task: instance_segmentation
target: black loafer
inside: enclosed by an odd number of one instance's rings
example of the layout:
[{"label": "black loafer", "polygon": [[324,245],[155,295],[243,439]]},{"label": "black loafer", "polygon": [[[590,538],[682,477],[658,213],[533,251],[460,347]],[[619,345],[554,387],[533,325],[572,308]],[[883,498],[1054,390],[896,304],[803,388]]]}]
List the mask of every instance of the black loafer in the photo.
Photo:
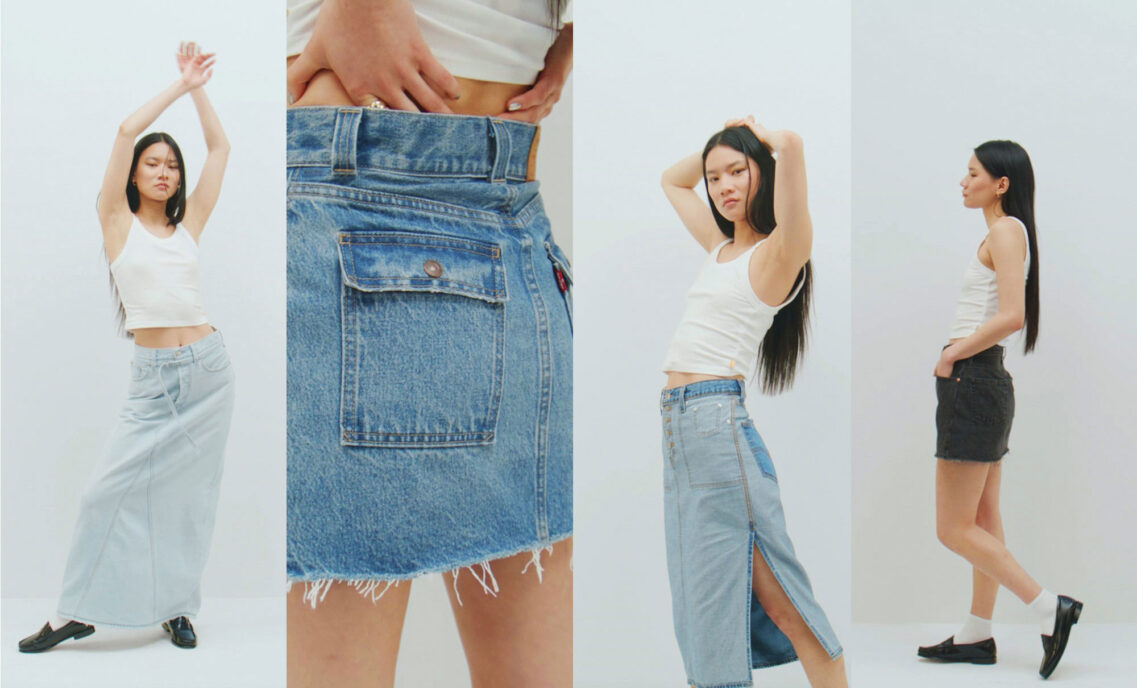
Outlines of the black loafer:
[{"label": "black loafer", "polygon": [[949,663],[966,663],[990,665],[996,663],[996,645],[993,637],[975,643],[961,644],[954,644],[954,636],[934,646],[922,646],[918,648],[918,656]]},{"label": "black loafer", "polygon": [[27,637],[19,641],[19,651],[26,653],[37,653],[50,649],[68,638],[80,639],[95,633],[95,626],[86,624],[75,621],[70,621],[57,630],[53,630],[48,621],[37,634]]},{"label": "black loafer", "polygon": [[1047,678],[1053,673],[1064,653],[1072,626],[1077,623],[1084,604],[1067,596],[1059,594],[1053,634],[1049,636],[1041,635],[1044,652],[1044,656],[1039,672],[1042,678]]},{"label": "black loafer", "polygon": [[195,632],[189,620],[183,615],[162,624],[162,628],[171,634],[171,641],[175,646],[183,648],[196,648],[197,640]]}]

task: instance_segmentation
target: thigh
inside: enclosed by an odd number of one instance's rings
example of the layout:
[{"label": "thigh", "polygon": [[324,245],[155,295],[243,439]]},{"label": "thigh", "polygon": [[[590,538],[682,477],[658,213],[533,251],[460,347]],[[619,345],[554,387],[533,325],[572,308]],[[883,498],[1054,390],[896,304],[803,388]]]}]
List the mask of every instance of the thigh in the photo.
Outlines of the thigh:
[{"label": "thigh", "polygon": [[497,589],[496,596],[486,593],[470,571],[464,568],[459,572],[456,591],[453,577],[449,573],[445,576],[456,621],[470,668],[473,688],[488,686],[519,686],[568,687],[572,685],[572,539],[568,538],[555,544],[551,555],[545,550],[540,551],[540,564],[543,569],[539,580],[529,551],[490,562]]},{"label": "thigh", "polygon": [[991,469],[999,467],[997,463],[986,463],[938,459],[936,478],[936,502],[937,522],[944,525],[953,524],[970,525],[974,523],[979,506]]},{"label": "thigh", "polygon": [[287,678],[289,688],[318,688],[330,685],[356,686],[362,688],[386,688],[393,686],[397,654],[412,581],[407,580],[390,586],[376,602],[345,583],[335,583],[314,609],[303,599],[306,585],[294,582],[287,601]]}]

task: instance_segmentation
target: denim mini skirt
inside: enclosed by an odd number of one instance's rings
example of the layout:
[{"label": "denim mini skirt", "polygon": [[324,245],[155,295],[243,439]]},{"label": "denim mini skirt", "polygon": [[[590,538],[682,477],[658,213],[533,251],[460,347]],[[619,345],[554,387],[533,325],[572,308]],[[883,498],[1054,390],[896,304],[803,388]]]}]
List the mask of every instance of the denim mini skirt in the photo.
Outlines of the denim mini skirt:
[{"label": "denim mini skirt", "polygon": [[287,565],[289,579],[319,586],[338,580],[367,586],[481,564],[485,581],[491,560],[529,550],[540,573],[539,552],[572,533],[572,333],[569,263],[552,238],[536,182],[531,180],[537,127],[482,117],[436,115],[354,108],[312,107],[288,110],[287,257],[287,362],[288,426]]},{"label": "denim mini skirt", "polygon": [[664,390],[661,397],[663,432],[665,532],[675,631],[689,683],[699,688],[752,686],[750,670],[792,662],[797,657],[789,640],[766,615],[752,589],[752,552],[756,547],[792,603],[830,657],[837,658],[842,651],[835,634],[814,595],[806,572],[797,558],[786,528],[775,469],[765,446],[744,406],[744,385],[738,380],[710,380]]},{"label": "denim mini skirt", "polygon": [[183,347],[155,349],[135,346],[128,397],[81,499],[79,515],[67,562],[58,610],[60,617],[93,624],[129,627],[152,626],[180,616],[194,617],[201,605],[200,583],[210,548],[220,488],[224,451],[234,404],[234,375],[220,331]]},{"label": "denim mini skirt", "polygon": [[936,414],[937,437],[936,457],[940,459],[991,463],[1000,460],[1007,452],[1015,404],[1012,378],[1003,365],[1005,350],[1001,345],[995,345],[966,359],[955,361],[950,378],[936,378],[937,409]]}]

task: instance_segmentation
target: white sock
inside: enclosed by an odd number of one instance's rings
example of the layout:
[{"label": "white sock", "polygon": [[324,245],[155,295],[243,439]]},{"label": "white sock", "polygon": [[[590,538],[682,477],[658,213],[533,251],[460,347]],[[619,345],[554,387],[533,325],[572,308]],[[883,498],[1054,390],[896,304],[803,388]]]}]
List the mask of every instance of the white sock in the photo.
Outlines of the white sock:
[{"label": "white sock", "polygon": [[1043,589],[1035,599],[1027,606],[1038,615],[1040,623],[1041,635],[1050,636],[1053,634],[1057,611],[1057,596],[1049,591]]},{"label": "white sock", "polygon": [[992,621],[989,619],[985,619],[972,614],[969,614],[962,627],[954,636],[954,644],[969,644],[978,642],[992,637]]}]

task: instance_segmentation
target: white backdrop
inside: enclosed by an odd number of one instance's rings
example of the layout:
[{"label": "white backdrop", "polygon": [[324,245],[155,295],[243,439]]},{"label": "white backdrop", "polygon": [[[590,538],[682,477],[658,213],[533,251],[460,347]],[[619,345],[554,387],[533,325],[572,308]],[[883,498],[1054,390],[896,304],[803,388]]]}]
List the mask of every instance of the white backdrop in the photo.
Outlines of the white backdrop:
[{"label": "white backdrop", "polygon": [[[193,39],[218,55],[214,75],[205,88],[233,145],[222,191],[201,242],[203,300],[212,323],[223,331],[237,377],[237,395],[213,548],[203,583],[205,615],[213,598],[282,596],[284,579],[284,220],[283,7],[271,12],[265,3],[230,3],[212,0],[178,5],[125,0],[116,2],[54,4],[5,2],[3,20],[2,401],[3,417],[3,597],[56,597],[82,489],[125,397],[132,343],[116,336],[95,201],[117,126],[127,115],[178,78],[174,56],[181,39]],[[150,129],[171,132],[183,150],[189,181],[196,182],[206,151],[193,104],[187,95],[170,107]]]},{"label": "white backdrop", "polygon": [[[680,685],[683,669],[673,632],[664,548],[658,398],[665,379],[659,368],[681,313],[685,295],[705,255],[674,215],[658,184],[662,171],[684,155],[698,151],[726,119],[751,113],[770,126],[796,129],[804,139],[814,228],[815,312],[812,343],[792,392],[771,399],[752,391],[746,402],[774,457],[791,535],[822,605],[842,638],[847,636],[849,617],[849,185],[849,2],[748,3],[725,1],[668,4],[642,1],[578,4],[575,11],[582,28],[578,33],[575,192],[576,295],[575,403],[575,682],[584,686]],[[791,682],[801,683],[800,668],[790,666]]]},{"label": "white backdrop", "polygon": [[[934,519],[934,394],[932,370],[948,333],[965,265],[986,232],[981,212],[962,208],[958,186],[973,147],[993,137],[1015,139],[1030,152],[1035,170],[1041,297],[1040,334],[1035,352],[1024,358],[1017,337],[1005,364],[1015,378],[1017,411],[1003,471],[1002,508],[1009,547],[1020,563],[1046,588],[1084,600],[1090,621],[1137,621],[1137,543],[1132,526],[1137,520],[1135,444],[1132,349],[1137,342],[1132,261],[1137,246],[1131,208],[1137,112],[1135,33],[1137,10],[1123,3],[981,2],[974,0],[944,4],[858,0],[853,16],[854,246],[853,409],[853,617],[858,622],[961,621],[969,610],[969,565],[936,542]],[[1001,591],[995,620],[1027,622],[1028,613],[1012,594]]]}]

